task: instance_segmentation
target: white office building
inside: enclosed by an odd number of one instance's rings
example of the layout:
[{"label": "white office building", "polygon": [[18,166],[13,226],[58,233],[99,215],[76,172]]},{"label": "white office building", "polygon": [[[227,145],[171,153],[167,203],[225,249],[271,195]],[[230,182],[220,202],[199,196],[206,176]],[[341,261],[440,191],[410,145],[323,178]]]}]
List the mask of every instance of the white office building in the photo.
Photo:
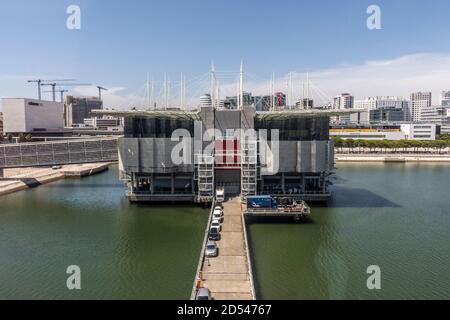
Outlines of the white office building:
[{"label": "white office building", "polygon": [[409,102],[402,97],[396,96],[378,96],[376,97],[369,97],[362,100],[355,100],[354,105],[354,109],[363,109],[368,111],[380,108],[406,108]]},{"label": "white office building", "polygon": [[450,134],[450,106],[430,106],[432,107],[422,109],[421,114],[421,121],[428,123],[433,123],[440,126],[440,134]]},{"label": "white office building", "polygon": [[[336,110],[344,110],[353,109],[354,105],[354,96],[353,96],[348,93],[342,93],[334,98],[333,104],[332,108]],[[332,122],[345,123],[351,122],[350,121],[350,114],[346,115],[333,117],[331,119]]]},{"label": "white office building", "polygon": [[401,127],[402,132],[405,134],[405,138],[409,140],[435,140],[436,138],[436,124],[422,123],[408,123],[406,124],[402,124]]},{"label": "white office building", "polygon": [[199,100],[200,100],[200,107],[212,107],[212,101],[211,96],[210,94],[206,94],[202,96],[201,96]]},{"label": "white office building", "polygon": [[445,107],[450,107],[450,91],[443,91],[441,94],[441,105]]},{"label": "white office building", "polygon": [[421,120],[421,110],[425,108],[431,107],[432,101],[432,96],[431,92],[415,92],[417,93],[412,93],[410,96],[410,101],[407,108],[406,117],[405,121],[411,121],[415,122]]},{"label": "white office building", "polygon": [[13,134],[22,133],[45,132],[53,132],[63,130],[64,126],[64,111],[63,104],[58,102],[40,100],[23,98],[6,98],[2,99],[3,111],[4,132]]}]

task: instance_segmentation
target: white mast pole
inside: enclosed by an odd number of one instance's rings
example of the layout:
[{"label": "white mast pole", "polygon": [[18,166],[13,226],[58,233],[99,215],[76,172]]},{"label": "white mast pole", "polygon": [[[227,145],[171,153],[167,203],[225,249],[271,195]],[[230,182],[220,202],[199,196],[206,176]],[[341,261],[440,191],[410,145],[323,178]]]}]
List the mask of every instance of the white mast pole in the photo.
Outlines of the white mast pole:
[{"label": "white mast pole", "polygon": [[216,85],[216,81],[215,66],[213,61],[212,60],[211,67],[211,84],[210,93],[212,106],[214,109],[215,105],[215,94],[216,88],[215,90]]},{"label": "white mast pole", "polygon": [[243,109],[244,102],[243,101],[243,62],[241,59],[240,72],[239,90],[239,94],[240,100],[239,109]]},{"label": "white mast pole", "polygon": [[271,90],[272,90],[271,95],[271,106],[273,112],[275,109],[275,73],[274,71],[272,75]]},{"label": "white mast pole", "polygon": [[184,108],[187,109],[186,97],[187,97],[186,93],[187,91],[186,76],[184,76],[183,87],[183,96],[184,104]]},{"label": "white mast pole", "polygon": [[155,108],[153,107],[155,107],[154,104],[154,78],[152,75],[151,90],[151,100],[150,98],[151,103],[150,101],[151,107]]},{"label": "white mast pole", "polygon": [[171,91],[170,93],[171,86],[170,75],[168,78],[168,83],[167,88],[168,86],[167,95],[168,95],[167,102],[167,107],[171,106],[170,105],[170,100],[171,96],[170,98]]},{"label": "white mast pole", "polygon": [[168,74],[164,73],[164,109],[167,109],[167,99],[168,101],[167,96],[168,96],[167,93],[167,75]]},{"label": "white mast pole", "polygon": [[181,110],[185,109],[183,108],[184,100],[184,93],[183,95],[184,83],[183,74],[181,71],[180,86],[180,108]]},{"label": "white mast pole", "polygon": [[147,100],[148,108],[152,107],[151,106],[150,101],[150,87],[149,72],[147,72],[147,93],[146,91],[147,96]]}]

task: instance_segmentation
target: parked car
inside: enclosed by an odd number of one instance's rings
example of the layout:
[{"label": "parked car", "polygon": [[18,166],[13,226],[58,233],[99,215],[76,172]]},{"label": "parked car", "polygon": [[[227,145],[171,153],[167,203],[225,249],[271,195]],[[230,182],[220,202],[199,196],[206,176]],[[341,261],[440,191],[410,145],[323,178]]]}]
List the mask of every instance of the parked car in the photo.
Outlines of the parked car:
[{"label": "parked car", "polygon": [[197,292],[196,300],[212,300],[211,293],[209,289],[207,288],[199,288]]},{"label": "parked car", "polygon": [[222,212],[223,212],[223,208],[220,206],[216,206],[214,209],[215,211],[218,210]]},{"label": "parked car", "polygon": [[223,212],[218,210],[214,210],[213,213],[213,220],[216,219],[222,221],[223,213]]},{"label": "parked car", "polygon": [[217,241],[221,239],[221,237],[220,233],[219,228],[211,226],[209,231],[209,235],[208,239],[211,240]]},{"label": "parked car", "polygon": [[218,255],[218,248],[215,242],[213,241],[208,241],[205,249],[205,253],[206,257],[217,257]]},{"label": "parked car", "polygon": [[211,227],[217,227],[220,233],[222,231],[221,222],[219,219],[213,219],[211,223]]}]

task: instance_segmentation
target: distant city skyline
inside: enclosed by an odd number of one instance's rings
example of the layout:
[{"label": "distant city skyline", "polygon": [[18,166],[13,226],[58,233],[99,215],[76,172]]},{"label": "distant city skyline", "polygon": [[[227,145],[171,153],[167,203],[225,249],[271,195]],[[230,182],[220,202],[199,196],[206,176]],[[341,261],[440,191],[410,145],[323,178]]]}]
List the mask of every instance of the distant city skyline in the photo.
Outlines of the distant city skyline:
[{"label": "distant city skyline", "polygon": [[[377,1],[382,13],[382,30],[368,30],[366,26],[367,8],[373,1],[303,1],[283,0],[275,6],[257,1],[216,1],[114,2],[81,0],[76,3],[81,9],[81,30],[69,30],[64,26],[67,18],[66,8],[74,1],[41,1],[37,3],[20,0],[3,2],[0,14],[0,36],[2,42],[0,75],[0,97],[36,97],[36,87],[26,81],[33,78],[75,78],[79,81],[102,85],[110,89],[104,93],[105,107],[127,108],[130,101],[142,101],[147,72],[161,84],[165,71],[173,83],[177,82],[182,71],[188,82],[208,73],[213,59],[218,71],[237,71],[242,58],[245,68],[245,90],[257,95],[268,94],[271,75],[275,71],[277,78],[277,91],[285,91],[285,83],[289,72],[293,72],[294,85],[299,96],[300,82],[308,72],[310,78],[330,99],[344,92],[350,93],[357,99],[373,96],[408,96],[414,91],[432,91],[434,104],[439,104],[441,91],[450,90],[450,44],[442,39],[447,38],[449,2],[443,0],[424,5],[423,1]],[[186,94],[193,101],[208,91],[208,81],[187,88]],[[70,94],[77,95],[97,95],[96,87],[75,87]],[[220,83],[224,96],[236,93],[234,81]],[[172,93],[174,97],[178,94],[175,84]],[[281,7],[284,15],[278,15]],[[43,98],[51,99],[50,93]]]}]

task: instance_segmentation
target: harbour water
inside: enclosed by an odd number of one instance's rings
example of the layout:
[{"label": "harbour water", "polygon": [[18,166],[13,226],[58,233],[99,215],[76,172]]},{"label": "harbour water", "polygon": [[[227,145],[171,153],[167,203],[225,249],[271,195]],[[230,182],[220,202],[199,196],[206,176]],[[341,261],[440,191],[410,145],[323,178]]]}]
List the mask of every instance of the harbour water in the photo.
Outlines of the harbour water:
[{"label": "harbour water", "polygon": [[[70,179],[40,186],[36,188],[5,196],[0,199],[0,299],[53,299],[189,299],[209,211],[191,206],[163,207],[130,205],[124,196],[124,186],[118,179],[117,170],[113,168],[107,172],[81,179]],[[69,291],[66,286],[66,270],[69,265],[78,265],[81,269],[81,290]]]},{"label": "harbour water", "polygon": [[[450,164],[343,164],[339,163],[334,187],[334,197],[327,207],[312,207],[313,223],[304,225],[286,224],[253,224],[249,226],[259,298],[272,299],[434,299],[450,298],[450,205],[449,190]],[[369,276],[366,272],[369,265],[378,265],[381,270],[381,290],[368,290],[366,283]]]},{"label": "harbour water", "polygon": [[[260,298],[275,299],[367,299],[450,298],[450,201],[448,195],[450,164],[339,164],[334,185],[334,199],[326,206],[312,208],[312,224],[250,224],[249,230],[257,290]],[[117,170],[113,168],[107,172],[86,178],[60,181],[0,198],[0,298],[59,299],[81,298],[86,299],[189,299],[207,219],[208,211],[192,206],[169,206],[163,207],[130,205],[124,196],[124,186],[117,178]],[[70,292],[66,286],[66,268],[70,265],[80,265],[82,276],[82,290]],[[381,290],[369,291],[366,286],[366,267],[377,264],[381,269]]]}]

